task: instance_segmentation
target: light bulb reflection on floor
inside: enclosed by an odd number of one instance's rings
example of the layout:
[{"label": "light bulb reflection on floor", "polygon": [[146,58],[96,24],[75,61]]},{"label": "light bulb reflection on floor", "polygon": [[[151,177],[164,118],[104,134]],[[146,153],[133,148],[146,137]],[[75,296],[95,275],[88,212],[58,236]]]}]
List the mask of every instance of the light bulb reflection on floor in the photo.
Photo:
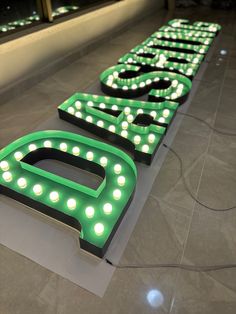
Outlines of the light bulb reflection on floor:
[{"label": "light bulb reflection on floor", "polygon": [[162,293],[160,291],[156,289],[154,289],[150,290],[147,294],[147,300],[151,307],[157,308],[161,306],[164,302],[164,297]]}]

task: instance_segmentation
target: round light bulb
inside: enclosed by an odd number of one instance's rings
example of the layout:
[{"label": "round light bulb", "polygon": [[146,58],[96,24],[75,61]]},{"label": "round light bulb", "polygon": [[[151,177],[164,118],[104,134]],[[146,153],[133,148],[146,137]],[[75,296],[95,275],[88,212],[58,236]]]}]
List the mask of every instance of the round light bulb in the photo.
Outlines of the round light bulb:
[{"label": "round light bulb", "polygon": [[141,137],[139,135],[135,135],[137,136],[134,136],[134,142],[136,145],[140,144],[141,140]]},{"label": "round light bulb", "polygon": [[51,201],[53,202],[57,202],[59,199],[59,193],[55,191],[54,191],[52,192],[51,192],[49,196]]},{"label": "round light bulb", "polygon": [[42,191],[42,186],[40,184],[36,184],[35,186],[34,184],[33,191],[35,195],[41,195],[43,190]]},{"label": "round light bulb", "polygon": [[94,215],[95,211],[93,207],[92,206],[88,206],[85,210],[85,215],[86,213],[87,218],[92,218]]},{"label": "round light bulb", "polygon": [[18,186],[21,188],[26,188],[27,184],[27,182],[25,178],[19,178],[17,181]]},{"label": "round light bulb", "polygon": [[4,171],[5,171],[9,170],[9,165],[7,161],[1,161],[0,164],[0,168]]},{"label": "round light bulb", "polygon": [[130,113],[131,110],[130,107],[125,107],[124,110],[125,115],[131,114]]},{"label": "round light bulb", "polygon": [[99,108],[104,109],[106,108],[106,105],[104,103],[100,103],[99,106]]},{"label": "round light bulb", "polygon": [[92,161],[94,157],[94,156],[93,152],[89,151],[88,153],[87,151],[86,158],[90,161]]},{"label": "round light bulb", "polygon": [[165,118],[164,117],[160,117],[158,120],[158,122],[163,123],[165,123]]},{"label": "round light bulb", "polygon": [[93,122],[93,118],[91,116],[87,116],[86,119],[87,122],[92,123]]},{"label": "round light bulb", "polygon": [[78,118],[82,118],[82,113],[79,111],[75,113],[75,116]]},{"label": "round light bulb", "polygon": [[75,107],[79,110],[80,110],[82,105],[80,101],[76,101],[75,103]]},{"label": "round light bulb", "polygon": [[95,223],[94,230],[97,236],[101,236],[103,234],[104,230],[104,225],[101,223],[97,223],[96,225]]},{"label": "round light bulb", "polygon": [[125,178],[124,176],[119,176],[117,180],[119,186],[124,186],[125,184],[126,179]]},{"label": "round light bulb", "polygon": [[44,147],[49,148],[53,147],[52,146],[52,145],[51,141],[47,140],[43,143]]},{"label": "round light bulb", "polygon": [[149,146],[146,144],[142,146],[142,152],[147,153],[149,150]]},{"label": "round light bulb", "polygon": [[70,107],[67,109],[68,113],[69,113],[73,115],[75,114],[75,109],[72,107]]},{"label": "round light bulb", "polygon": [[163,117],[167,118],[169,116],[170,112],[170,110],[168,109],[164,109],[163,112]]},{"label": "round light bulb", "polygon": [[127,121],[130,123],[132,123],[134,118],[133,115],[132,116],[131,114],[127,116]]},{"label": "round light bulb", "polygon": [[137,114],[143,114],[143,109],[138,109],[137,112]]},{"label": "round light bulb", "polygon": [[76,207],[76,200],[72,198],[70,200],[69,198],[67,202],[67,206],[70,210],[74,210]]},{"label": "round light bulb", "polygon": [[173,80],[172,82],[172,86],[175,87],[177,87],[178,83],[178,80]]},{"label": "round light bulb", "polygon": [[148,139],[149,144],[150,143],[154,143],[155,139],[155,135],[153,134],[149,134]]},{"label": "round light bulb", "polygon": [[3,180],[7,182],[11,182],[12,180],[12,176],[11,172],[7,171],[8,172],[4,172],[2,175]]},{"label": "round light bulb", "polygon": [[115,133],[116,129],[114,125],[110,125],[108,129],[110,132]]},{"label": "round light bulb", "polygon": [[157,114],[155,111],[151,111],[150,114],[154,119],[156,118]]},{"label": "round light bulb", "polygon": [[108,215],[111,214],[112,210],[112,205],[110,203],[106,203],[105,205],[104,203],[103,209],[104,213]]},{"label": "round light bulb", "polygon": [[91,107],[95,104],[91,101],[88,101],[87,104],[90,108]]},{"label": "round light bulb", "polygon": [[108,159],[105,157],[101,157],[100,160],[100,164],[104,167],[107,165]]},{"label": "round light bulb", "polygon": [[121,197],[121,191],[119,189],[115,189],[113,192],[113,197],[115,200],[119,200]]},{"label": "round light bulb", "polygon": [[67,144],[65,143],[61,143],[60,146],[60,150],[66,152],[67,150]]},{"label": "round light bulb", "polygon": [[113,105],[111,109],[115,111],[119,110],[118,109],[118,106],[117,105]]},{"label": "round light bulb", "polygon": [[23,156],[22,152],[17,151],[17,152],[14,153],[14,156],[17,161],[20,161],[23,157]]},{"label": "round light bulb", "polygon": [[114,171],[116,174],[120,174],[122,169],[122,168],[120,164],[116,164],[114,167]]},{"label": "round light bulb", "polygon": [[129,137],[128,136],[128,132],[126,130],[122,130],[124,131],[121,131],[121,136],[125,138]]},{"label": "round light bulb", "polygon": [[102,128],[103,126],[104,128],[104,122],[101,120],[100,119],[97,123],[97,126]]},{"label": "round light bulb", "polygon": [[29,151],[33,151],[37,149],[37,146],[35,144],[31,144],[29,146],[28,145]]},{"label": "round light bulb", "polygon": [[128,122],[127,121],[123,121],[121,125],[122,127],[122,129],[126,130],[128,127]]},{"label": "round light bulb", "polygon": [[80,155],[80,148],[76,146],[74,147],[73,147],[72,151],[73,155],[78,156]]}]

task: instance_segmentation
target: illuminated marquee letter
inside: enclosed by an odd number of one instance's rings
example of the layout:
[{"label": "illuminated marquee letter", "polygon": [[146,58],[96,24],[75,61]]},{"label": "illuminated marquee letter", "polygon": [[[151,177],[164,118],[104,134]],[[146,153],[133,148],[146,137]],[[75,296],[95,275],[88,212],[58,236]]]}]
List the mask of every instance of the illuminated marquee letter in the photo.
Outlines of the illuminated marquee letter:
[{"label": "illuminated marquee letter", "polygon": [[161,40],[158,38],[152,37],[150,37],[141,44],[143,45],[152,48],[163,49],[173,51],[189,53],[196,53],[203,54],[205,55],[208,51],[210,46],[202,43],[191,42],[187,43],[183,41],[177,41],[165,40]]},{"label": "illuminated marquee letter", "polygon": [[159,101],[170,100],[183,103],[187,98],[192,86],[191,80],[184,76],[183,75],[170,72],[160,71],[155,71],[147,73],[142,73],[141,68],[137,66],[121,64],[109,68],[103,72],[100,76],[101,87],[103,92],[109,95],[117,97],[135,98],[149,93],[149,101]]},{"label": "illuminated marquee letter", "polygon": [[[99,257],[103,256],[131,201],[134,193],[137,175],[135,166],[131,158],[122,151],[109,145],[72,133],[60,131],[40,131],[22,137],[1,150],[0,155],[0,192],[29,206],[80,231],[80,242],[81,248]],[[92,172],[102,177],[102,182],[96,190],[39,168],[33,164],[44,159],[55,159]]]},{"label": "illuminated marquee letter", "polygon": [[158,103],[137,101],[132,100],[76,93],[62,104],[58,108],[60,118],[65,120],[104,138],[125,148],[133,154],[135,160],[144,162],[149,165],[156,151],[164,136],[168,125],[170,124],[178,107],[178,103],[167,101]]},{"label": "illuminated marquee letter", "polygon": [[[164,32],[179,32],[183,34],[185,34],[191,37],[196,38],[194,37],[200,38],[198,37],[207,38],[213,38],[216,36],[215,32],[211,32],[198,30],[194,29],[191,30],[189,29],[173,27],[165,25],[159,29],[159,31]],[[152,34],[155,35],[155,34],[156,33]]]},{"label": "illuminated marquee letter", "polygon": [[131,64],[141,67],[142,71],[146,73],[152,71],[165,70],[183,74],[192,79],[196,74],[204,57],[203,55],[195,53],[191,54],[160,49],[150,48],[144,45],[140,45],[131,50],[132,51],[119,59],[119,63],[124,64]]},{"label": "illuminated marquee letter", "polygon": [[195,22],[191,25],[187,19],[172,19],[174,20],[170,20],[168,23],[171,27],[176,28],[188,30],[204,31],[212,33],[216,35],[221,30],[221,26],[219,24],[204,22]]}]

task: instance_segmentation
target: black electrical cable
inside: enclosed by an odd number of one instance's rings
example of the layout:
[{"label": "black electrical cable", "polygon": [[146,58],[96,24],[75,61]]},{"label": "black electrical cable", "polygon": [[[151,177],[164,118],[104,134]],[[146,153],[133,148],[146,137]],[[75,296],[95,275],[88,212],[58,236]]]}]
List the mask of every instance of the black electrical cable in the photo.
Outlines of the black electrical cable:
[{"label": "black electrical cable", "polygon": [[[178,264],[174,263],[166,264],[123,264],[119,265],[112,262],[108,259],[105,259],[106,263],[118,269],[143,269],[174,268],[188,271],[197,272],[209,272],[236,268],[236,264],[231,264],[213,265],[205,266],[201,265],[197,266],[196,265]],[[205,204],[197,199],[189,188],[185,179],[183,168],[183,163],[181,157],[171,148],[167,144],[163,144],[163,146],[173,153],[178,160],[180,165],[181,178],[182,178],[186,189],[192,199],[202,206],[210,210],[215,211],[221,211],[225,212],[236,208],[236,205],[228,208],[219,209],[213,208]],[[221,131],[213,127],[205,121],[197,117],[190,114],[184,113],[178,111],[179,114],[190,117],[205,124],[211,129],[216,132],[223,135],[230,136],[236,136],[236,134]]]},{"label": "black electrical cable", "polygon": [[207,122],[202,119],[191,114],[185,113],[178,111],[177,112],[178,114],[189,117],[198,121],[205,124],[207,126],[212,130],[222,135],[229,136],[236,136],[236,133],[231,133],[222,131],[217,129],[212,126]]},{"label": "black electrical cable", "polygon": [[231,206],[233,207],[223,208],[214,208],[207,205],[202,202],[196,198],[190,189],[186,181],[184,174],[183,167],[183,163],[181,158],[176,151],[175,151],[170,147],[166,144],[163,144],[163,146],[169,150],[178,160],[180,165],[180,177],[182,178],[185,188],[192,199],[205,208],[216,212],[225,212],[231,210],[236,209],[236,205]]},{"label": "black electrical cable", "polygon": [[206,272],[217,271],[227,269],[231,269],[236,268],[236,264],[213,265],[205,266],[198,266],[183,264],[177,264],[173,263],[167,264],[123,264],[119,265],[112,262],[108,259],[105,259],[106,263],[118,269],[148,269],[169,268],[174,268],[188,271],[197,272]]}]

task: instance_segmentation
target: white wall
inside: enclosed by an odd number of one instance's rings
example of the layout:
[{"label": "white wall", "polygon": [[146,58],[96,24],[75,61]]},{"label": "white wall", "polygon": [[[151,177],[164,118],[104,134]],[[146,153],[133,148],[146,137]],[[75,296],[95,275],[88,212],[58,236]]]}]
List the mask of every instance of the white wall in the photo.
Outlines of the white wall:
[{"label": "white wall", "polygon": [[123,0],[75,18],[53,26],[5,43],[0,46],[0,91],[4,92],[23,80],[30,76],[37,71],[44,69],[48,65],[56,62],[75,51],[104,36],[108,33],[137,18],[143,16],[152,10],[156,10],[164,5],[164,0]]}]

